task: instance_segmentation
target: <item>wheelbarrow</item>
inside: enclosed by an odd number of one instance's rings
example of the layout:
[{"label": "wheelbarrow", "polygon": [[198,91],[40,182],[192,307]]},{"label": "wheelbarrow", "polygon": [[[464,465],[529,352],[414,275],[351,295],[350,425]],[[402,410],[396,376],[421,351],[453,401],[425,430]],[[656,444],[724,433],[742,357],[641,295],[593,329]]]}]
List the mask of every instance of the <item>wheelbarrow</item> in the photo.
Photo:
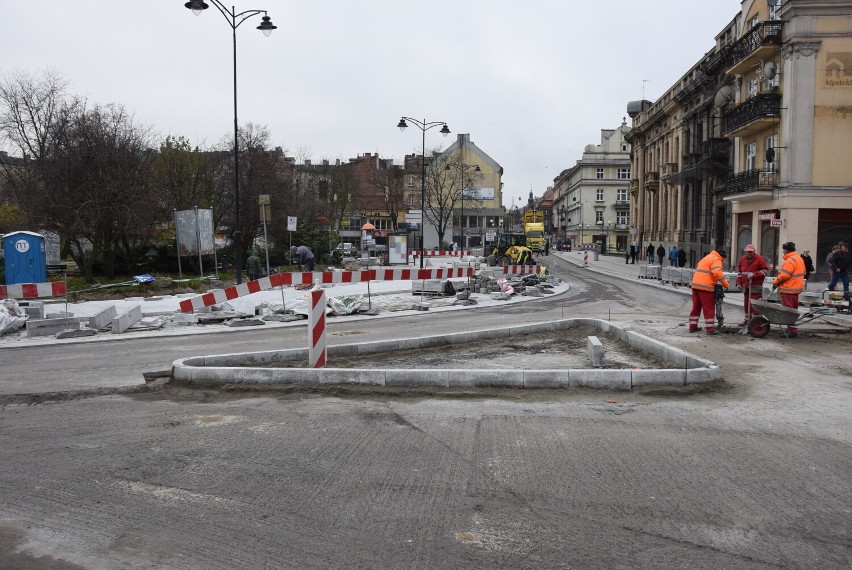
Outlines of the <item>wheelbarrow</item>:
[{"label": "wheelbarrow", "polygon": [[836,314],[837,310],[830,307],[815,307],[805,312],[760,300],[753,300],[752,305],[758,313],[748,321],[747,328],[748,334],[755,338],[765,338],[769,333],[771,324],[782,326],[796,326],[828,316]]}]

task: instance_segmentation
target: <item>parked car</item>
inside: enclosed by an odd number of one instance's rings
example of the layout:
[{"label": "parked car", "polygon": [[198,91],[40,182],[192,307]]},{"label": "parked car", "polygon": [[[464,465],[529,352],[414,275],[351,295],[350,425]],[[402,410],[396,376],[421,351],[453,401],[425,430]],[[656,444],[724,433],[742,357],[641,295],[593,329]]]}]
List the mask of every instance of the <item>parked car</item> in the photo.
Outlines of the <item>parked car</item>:
[{"label": "parked car", "polygon": [[571,244],[571,240],[567,238],[560,238],[557,242],[557,251],[566,251],[570,252],[572,248]]},{"label": "parked car", "polygon": [[335,249],[335,252],[344,257],[352,257],[356,256],[357,250],[354,244],[350,243],[343,242],[338,244]]}]

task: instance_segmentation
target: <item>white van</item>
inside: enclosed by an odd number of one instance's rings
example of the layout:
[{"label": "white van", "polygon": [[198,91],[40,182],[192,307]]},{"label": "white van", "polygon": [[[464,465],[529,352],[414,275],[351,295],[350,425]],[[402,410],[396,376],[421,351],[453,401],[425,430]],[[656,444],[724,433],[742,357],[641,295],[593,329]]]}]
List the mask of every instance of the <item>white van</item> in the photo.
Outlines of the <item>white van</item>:
[{"label": "white van", "polygon": [[344,242],[338,244],[335,249],[335,251],[345,257],[351,257],[356,256],[356,252],[357,250],[354,244]]}]

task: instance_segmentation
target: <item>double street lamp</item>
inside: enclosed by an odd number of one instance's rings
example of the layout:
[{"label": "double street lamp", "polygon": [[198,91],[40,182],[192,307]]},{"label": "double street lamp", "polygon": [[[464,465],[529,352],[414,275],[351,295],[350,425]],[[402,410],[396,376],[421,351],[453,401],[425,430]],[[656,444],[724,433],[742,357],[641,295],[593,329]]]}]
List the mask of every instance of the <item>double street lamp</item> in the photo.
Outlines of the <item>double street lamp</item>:
[{"label": "double street lamp", "polygon": [[[429,122],[425,120],[421,121],[408,117],[402,116],[397,126],[403,132],[408,126],[407,121],[411,122],[422,131],[421,175],[421,220],[420,224],[421,232],[421,247],[423,243],[426,215],[425,210],[425,187],[426,183],[425,174],[425,135],[426,131],[439,126],[443,127],[439,131],[444,137],[451,132],[446,123],[441,121]],[[421,250],[420,261],[420,268],[424,268],[424,257]]]},{"label": "double street lamp", "polygon": [[[460,191],[461,204],[460,225],[460,246],[463,251],[467,246],[464,231],[465,226],[464,207],[465,192],[464,179],[465,170],[469,169],[477,173],[481,172],[479,165],[465,165],[463,162],[455,167],[460,170],[461,193]],[[451,165],[448,164],[444,169],[448,171],[452,169]]]},{"label": "double street lamp", "polygon": [[[263,13],[262,22],[257,28],[267,37],[276,27],[272,23],[265,10],[247,10],[237,14],[232,6],[230,11],[218,0],[209,0],[222,14],[232,29],[233,41],[233,80],[234,102],[234,178],[235,214],[233,237],[235,245],[235,260],[236,284],[242,284],[242,240],[240,206],[239,144],[238,137],[237,91],[237,54],[236,29],[249,18]],[[195,15],[199,15],[210,6],[203,0],[191,0],[185,3],[185,7],[191,10]]]}]

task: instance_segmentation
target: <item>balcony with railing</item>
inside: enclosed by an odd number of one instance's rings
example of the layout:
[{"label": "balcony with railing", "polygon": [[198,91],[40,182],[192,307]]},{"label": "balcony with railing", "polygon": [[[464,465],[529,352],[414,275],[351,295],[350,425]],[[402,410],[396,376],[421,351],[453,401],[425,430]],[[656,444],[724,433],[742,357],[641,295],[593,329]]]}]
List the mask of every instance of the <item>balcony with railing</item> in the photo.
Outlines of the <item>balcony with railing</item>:
[{"label": "balcony with railing", "polygon": [[725,45],[718,50],[703,63],[701,68],[704,73],[709,76],[715,76],[717,73],[731,65],[732,61],[733,45]]},{"label": "balcony with railing", "polygon": [[659,187],[660,179],[658,171],[645,171],[644,189],[649,190],[656,191]]},{"label": "balcony with railing", "polygon": [[770,191],[777,187],[778,181],[778,172],[775,170],[753,169],[735,174],[727,179],[724,189],[725,195],[731,195]]},{"label": "balcony with railing", "polygon": [[723,130],[726,135],[743,137],[766,128],[776,121],[780,115],[782,97],[780,93],[757,94],[724,114]]},{"label": "balcony with railing", "polygon": [[782,22],[777,20],[760,22],[750,30],[732,46],[730,57],[730,67],[725,71],[729,74],[743,74],[753,67],[757,62],[771,60],[782,43]]}]

